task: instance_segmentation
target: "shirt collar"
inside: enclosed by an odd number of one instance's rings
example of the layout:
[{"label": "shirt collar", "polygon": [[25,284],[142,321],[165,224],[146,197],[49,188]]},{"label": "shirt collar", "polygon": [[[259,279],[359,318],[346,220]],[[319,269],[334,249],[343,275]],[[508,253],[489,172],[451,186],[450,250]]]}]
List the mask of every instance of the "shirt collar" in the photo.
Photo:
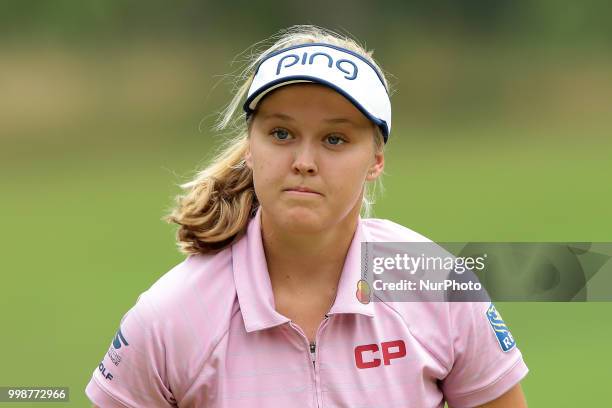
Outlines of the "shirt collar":
[{"label": "shirt collar", "polygon": [[[246,235],[231,246],[233,272],[238,299],[245,326],[247,332],[260,330],[287,323],[290,319],[277,312],[275,308],[274,297],[266,263],[261,234],[261,206],[249,223]],[[374,317],[374,308],[372,302],[366,304],[360,303],[356,296],[357,284],[361,277],[361,242],[368,241],[369,236],[362,220],[359,216],[358,224],[347,254],[339,282],[336,297],[327,315],[345,313],[355,313]]]}]

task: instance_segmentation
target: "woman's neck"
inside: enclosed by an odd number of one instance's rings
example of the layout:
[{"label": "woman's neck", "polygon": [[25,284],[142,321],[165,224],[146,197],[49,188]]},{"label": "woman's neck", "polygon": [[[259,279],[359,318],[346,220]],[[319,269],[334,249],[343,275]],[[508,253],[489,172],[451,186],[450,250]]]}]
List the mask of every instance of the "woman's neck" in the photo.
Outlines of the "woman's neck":
[{"label": "woman's neck", "polygon": [[358,222],[359,211],[352,211],[342,220],[331,227],[316,233],[295,234],[294,232],[288,233],[274,223],[274,219],[262,209],[261,217],[262,239],[269,273],[273,287],[286,289],[292,292],[300,293],[323,290],[337,286],[342,270],[345,258],[352,241]]}]

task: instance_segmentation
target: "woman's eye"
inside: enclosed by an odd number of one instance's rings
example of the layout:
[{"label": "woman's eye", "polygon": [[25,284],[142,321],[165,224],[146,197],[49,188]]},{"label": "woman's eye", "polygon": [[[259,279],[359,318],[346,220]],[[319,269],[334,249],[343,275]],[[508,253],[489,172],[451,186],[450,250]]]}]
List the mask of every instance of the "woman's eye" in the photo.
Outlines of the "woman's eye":
[{"label": "woman's eye", "polygon": [[345,140],[342,138],[336,135],[329,135],[331,136],[327,136],[326,138],[329,143],[333,145],[339,145],[345,143]]},{"label": "woman's eye", "polygon": [[271,133],[276,139],[280,140],[284,140],[288,139],[290,135],[288,131],[285,129],[280,128],[276,128],[271,131]]}]

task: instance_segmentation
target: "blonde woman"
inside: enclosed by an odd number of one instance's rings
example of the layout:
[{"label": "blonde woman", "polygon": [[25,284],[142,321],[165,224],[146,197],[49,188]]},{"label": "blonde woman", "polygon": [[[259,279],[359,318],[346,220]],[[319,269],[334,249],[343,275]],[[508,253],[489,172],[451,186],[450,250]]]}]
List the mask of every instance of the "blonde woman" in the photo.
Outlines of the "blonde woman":
[{"label": "blonde woman", "polygon": [[159,279],[122,318],[118,331],[85,390],[94,405],[106,407],[443,407],[446,401],[452,407],[527,407],[519,383],[528,370],[514,341],[501,348],[487,316],[493,306],[479,302],[390,303],[360,301],[355,293],[360,276],[360,242],[427,241],[425,237],[387,220],[362,218],[372,201],[367,186],[380,178],[384,167],[384,148],[391,134],[391,108],[388,85],[382,70],[368,51],[353,40],[316,26],[294,26],[275,35],[273,45],[255,56],[245,72],[245,79],[220,119],[219,129],[227,128],[243,109],[244,128],[237,139],[231,141],[216,159],[187,184],[168,220],[179,224],[178,243],[187,258]]}]

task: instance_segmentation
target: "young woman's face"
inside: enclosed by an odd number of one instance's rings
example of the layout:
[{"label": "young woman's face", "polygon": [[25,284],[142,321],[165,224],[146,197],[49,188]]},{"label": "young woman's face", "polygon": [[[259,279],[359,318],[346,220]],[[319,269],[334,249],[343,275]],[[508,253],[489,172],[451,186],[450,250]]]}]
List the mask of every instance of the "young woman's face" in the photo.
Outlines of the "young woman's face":
[{"label": "young woman's face", "polygon": [[247,165],[252,169],[256,194],[264,210],[273,216],[275,221],[288,230],[317,232],[344,220],[350,214],[359,214],[365,181],[377,178],[383,170],[384,160],[382,152],[377,152],[374,143],[375,125],[342,95],[323,85],[306,83],[282,86],[269,94],[260,102],[249,131],[249,151],[245,157]]}]

